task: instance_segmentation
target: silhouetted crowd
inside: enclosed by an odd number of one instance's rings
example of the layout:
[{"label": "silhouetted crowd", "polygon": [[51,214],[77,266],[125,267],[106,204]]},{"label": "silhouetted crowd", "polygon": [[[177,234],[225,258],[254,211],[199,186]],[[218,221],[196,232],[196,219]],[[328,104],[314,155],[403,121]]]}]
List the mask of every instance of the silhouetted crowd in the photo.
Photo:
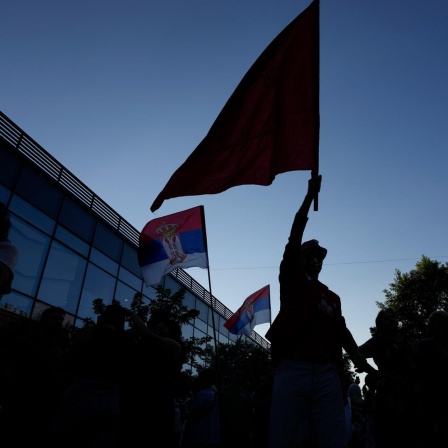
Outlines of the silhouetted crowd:
[{"label": "silhouetted crowd", "polygon": [[[211,368],[205,368],[192,377],[181,371],[184,358],[181,339],[179,329],[163,312],[154,313],[147,325],[148,333],[142,332],[138,337],[125,330],[125,318],[133,312],[112,304],[99,316],[96,324],[81,329],[72,340],[63,324],[65,313],[61,308],[49,308],[43,311],[39,321],[23,319],[2,332],[1,350],[0,415],[2,446],[23,446],[42,443],[49,447],[109,447],[113,448],[139,446],[184,448],[197,447],[222,447],[268,448],[273,377],[274,369],[261,374],[259,384],[253,385],[240,369],[235,369],[227,382],[219,386],[218,372]],[[415,342],[405,340],[393,311],[385,309],[378,313],[372,338],[359,346],[363,354],[375,362],[377,370],[366,375],[362,387],[359,380],[348,385],[341,379],[341,389],[346,409],[348,448],[373,448],[394,447],[439,448],[448,446],[448,385],[448,313],[435,310],[427,324],[427,337]],[[311,420],[305,436],[296,446],[317,447]],[[175,341],[173,345],[163,346],[155,335]]]},{"label": "silhouetted crowd", "polygon": [[[182,370],[187,358],[180,325],[162,310],[153,311],[147,323],[131,310],[116,304],[106,306],[95,322],[72,333],[64,323],[66,313],[62,308],[50,307],[43,310],[38,320],[20,318],[0,327],[0,440],[2,448],[40,446],[51,448],[123,448],[127,447],[194,448],[448,448],[448,312],[435,309],[426,323],[426,337],[411,341],[405,336],[392,309],[383,309],[377,314],[371,338],[358,346],[354,340],[341,313],[340,297],[317,279],[327,252],[315,239],[301,243],[309,208],[322,180],[319,176],[311,179],[306,197],[294,220],[280,269],[281,310],[266,336],[271,342],[272,365],[264,372],[259,372],[256,385],[240,366],[231,366],[231,378],[221,378],[219,371],[207,366],[191,377]],[[10,293],[18,253],[8,239],[10,221],[4,206],[0,211],[0,296]],[[343,348],[359,373],[366,373],[363,386],[358,380],[348,384],[343,366]],[[376,364],[376,370],[368,362],[369,358]]]},{"label": "silhouetted crowd", "polygon": [[[163,448],[195,447],[252,446],[252,437],[257,435],[264,442],[258,446],[267,446],[267,437],[262,437],[269,419],[270,378],[265,376],[257,389],[250,392],[244,387],[242,372],[234,370],[232,379],[218,390],[218,373],[212,368],[205,368],[192,377],[181,371],[186,358],[179,325],[163,311],[153,311],[146,325],[133,311],[117,305],[108,305],[95,323],[79,329],[72,338],[64,325],[65,311],[57,307],[49,307],[43,311],[38,321],[23,318],[4,326],[0,332],[0,426],[2,447],[41,445],[48,447],[106,447],[115,448],[140,446],[144,445]],[[126,331],[126,318],[132,319],[136,332]]]}]

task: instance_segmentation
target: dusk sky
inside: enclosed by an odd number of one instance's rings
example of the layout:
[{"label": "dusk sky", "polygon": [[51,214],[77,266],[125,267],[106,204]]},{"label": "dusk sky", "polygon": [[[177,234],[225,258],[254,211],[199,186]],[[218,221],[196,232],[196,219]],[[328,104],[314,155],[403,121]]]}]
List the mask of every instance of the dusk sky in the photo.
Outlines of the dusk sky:
[{"label": "dusk sky", "polygon": [[[207,270],[193,267],[185,270],[231,310],[236,311],[250,294],[270,283],[272,319],[279,311],[278,269],[294,216],[306,192],[310,171],[296,171],[278,175],[271,186],[239,186],[218,194],[167,199],[154,214],[149,208],[172,174],[199,144],[247,70],[277,34],[311,3],[307,0],[231,0],[59,1],[3,0],[0,21],[0,110],[139,231],[149,220],[203,204],[205,211],[210,268],[210,285]],[[448,167],[447,135],[448,121],[448,2],[444,0],[423,1],[411,0],[320,0],[320,172],[323,178],[318,211],[311,210],[304,239],[316,238],[329,252],[319,279],[341,296],[343,313],[358,344],[367,340],[378,310],[375,301],[384,301],[384,292],[394,280],[395,268],[408,273],[424,255],[444,263],[448,257],[447,223]],[[254,329],[263,337],[270,324],[262,324]]]}]

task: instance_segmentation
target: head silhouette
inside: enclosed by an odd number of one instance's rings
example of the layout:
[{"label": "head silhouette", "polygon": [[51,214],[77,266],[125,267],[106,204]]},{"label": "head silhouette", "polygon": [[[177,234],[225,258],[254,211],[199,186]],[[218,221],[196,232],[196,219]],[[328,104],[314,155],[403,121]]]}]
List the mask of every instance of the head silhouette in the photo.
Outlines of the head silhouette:
[{"label": "head silhouette", "polygon": [[320,246],[317,240],[313,239],[303,243],[301,246],[300,260],[303,267],[307,275],[314,279],[317,279],[319,275],[322,268],[323,261],[327,254],[327,249]]}]

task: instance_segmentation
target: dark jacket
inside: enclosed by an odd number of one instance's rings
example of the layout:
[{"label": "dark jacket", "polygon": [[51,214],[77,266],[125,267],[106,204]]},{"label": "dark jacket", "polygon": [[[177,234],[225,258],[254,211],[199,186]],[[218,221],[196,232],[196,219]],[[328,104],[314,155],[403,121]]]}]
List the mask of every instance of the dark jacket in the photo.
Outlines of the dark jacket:
[{"label": "dark jacket", "polygon": [[300,255],[303,233],[308,219],[304,210],[299,210],[295,217],[288,242],[285,249],[280,267],[279,279],[280,285],[280,311],[266,334],[266,338],[271,342],[272,357],[274,364],[281,358],[285,358],[318,362],[329,362],[340,363],[342,355],[342,347],[349,355],[357,351],[357,345],[342,316],[340,297],[320,281],[309,279],[300,261]]}]

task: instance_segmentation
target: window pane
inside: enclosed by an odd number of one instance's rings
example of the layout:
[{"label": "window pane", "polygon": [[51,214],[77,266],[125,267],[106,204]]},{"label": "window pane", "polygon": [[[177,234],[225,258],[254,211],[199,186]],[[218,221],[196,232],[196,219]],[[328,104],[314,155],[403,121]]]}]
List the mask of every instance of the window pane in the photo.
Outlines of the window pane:
[{"label": "window pane", "polygon": [[119,279],[131,286],[138,291],[141,292],[142,286],[142,280],[131,273],[122,267],[120,267],[119,275]]},{"label": "window pane", "polygon": [[67,245],[74,250],[87,257],[89,252],[89,245],[69,231],[62,226],[58,226],[56,232],[56,238],[63,242]]},{"label": "window pane", "polygon": [[11,192],[6,188],[1,185],[0,186],[0,201],[4,203],[5,204],[7,204],[11,195]]},{"label": "window pane", "polygon": [[222,334],[227,334],[227,332],[228,330],[223,327],[223,326],[226,321],[226,319],[224,318],[215,311],[214,314],[215,323],[216,329],[222,332],[224,333]]},{"label": "window pane", "polygon": [[[11,146],[6,143],[0,140],[0,178],[2,179],[2,183],[11,188],[13,187],[20,171],[23,166],[19,159],[16,155],[12,154],[13,153],[7,148]],[[15,148],[11,150],[15,152]]]},{"label": "window pane", "polygon": [[58,306],[71,313],[76,313],[77,309],[83,280],[87,263],[85,259],[70,250],[54,240],[52,245],[47,263],[45,269],[38,295],[39,299],[54,306]]},{"label": "window pane", "polygon": [[3,296],[1,302],[0,301],[1,306],[10,311],[16,313],[20,315],[29,317],[31,315],[31,311],[33,303],[33,299],[26,297],[18,292],[12,291],[11,293]]},{"label": "window pane", "polygon": [[94,241],[94,246],[99,249],[110,257],[117,262],[120,261],[122,247],[123,245],[123,240],[116,234],[111,230],[105,227],[102,223],[98,223],[95,234]]},{"label": "window pane", "polygon": [[40,211],[30,204],[14,194],[10,205],[8,209],[48,234],[52,234],[55,226],[55,221]]},{"label": "window pane", "polygon": [[179,290],[182,286],[177,280],[169,275],[167,275],[162,278],[161,284],[164,285],[165,289],[170,289],[173,293]]},{"label": "window pane", "polygon": [[[198,339],[207,337],[206,336],[206,334],[198,329],[199,328],[195,328],[194,331],[194,337]],[[205,348],[206,346],[206,344],[202,344],[202,348]]]},{"label": "window pane", "polygon": [[200,312],[199,316],[203,321],[207,323],[208,321],[208,315],[209,309],[208,305],[203,302],[202,300],[198,299],[196,301],[196,309]]},{"label": "window pane", "polygon": [[221,333],[218,332],[217,335],[218,342],[223,343],[228,343],[228,338]]},{"label": "window pane", "polygon": [[198,318],[196,318],[194,322],[195,323],[195,327],[205,333],[207,332],[207,324],[200,319]]},{"label": "window pane", "polygon": [[125,268],[137,276],[142,278],[142,274],[141,269],[138,263],[138,258],[137,249],[133,247],[126,243],[124,243],[123,252],[122,256],[121,263]]},{"label": "window pane", "polygon": [[135,294],[137,291],[133,289],[121,282],[118,282],[115,295],[115,299],[119,301],[121,305],[127,308],[130,308],[130,305],[133,299]]},{"label": "window pane", "polygon": [[11,215],[11,226],[9,238],[19,251],[19,255],[15,271],[15,275],[12,285],[13,288],[29,295],[35,296],[37,288],[37,283],[41,276],[45,260],[50,244],[50,238],[13,215]]},{"label": "window pane", "polygon": [[182,337],[185,339],[190,339],[192,336],[193,338],[193,332],[194,328],[191,324],[187,324],[182,326]]},{"label": "window pane", "polygon": [[148,302],[155,300],[155,292],[152,288],[152,290],[148,292],[152,295],[151,296],[147,294],[143,294],[143,299],[145,303]]},{"label": "window pane", "polygon": [[90,260],[101,267],[106,270],[110,273],[115,276],[117,276],[118,270],[118,263],[115,262],[108,257],[97,250],[93,248],[90,256]]},{"label": "window pane", "polygon": [[213,338],[214,338],[214,336],[213,325],[212,327],[211,325],[207,327],[207,334]]},{"label": "window pane", "polygon": [[196,299],[195,295],[188,291],[185,294],[183,302],[183,305],[187,307],[189,309],[195,309],[195,305]]},{"label": "window pane", "polygon": [[57,218],[63,199],[63,193],[57,189],[55,185],[48,180],[44,178],[42,174],[35,169],[26,166],[21,173],[15,190],[18,194],[44,212],[52,218]]},{"label": "window pane", "polygon": [[93,312],[92,301],[98,298],[102,298],[105,304],[110,304],[114,295],[115,283],[116,282],[115,278],[94,265],[89,263],[81,298],[80,306],[78,310],[78,315],[83,318],[90,317],[96,322],[96,316]]},{"label": "window pane", "polygon": [[229,340],[233,341],[231,342],[236,342],[239,337],[239,335],[236,335],[232,333],[228,332],[228,336]]},{"label": "window pane", "polygon": [[91,215],[80,205],[69,198],[65,197],[59,220],[62,224],[84,240],[91,243],[96,223],[96,219]]}]

